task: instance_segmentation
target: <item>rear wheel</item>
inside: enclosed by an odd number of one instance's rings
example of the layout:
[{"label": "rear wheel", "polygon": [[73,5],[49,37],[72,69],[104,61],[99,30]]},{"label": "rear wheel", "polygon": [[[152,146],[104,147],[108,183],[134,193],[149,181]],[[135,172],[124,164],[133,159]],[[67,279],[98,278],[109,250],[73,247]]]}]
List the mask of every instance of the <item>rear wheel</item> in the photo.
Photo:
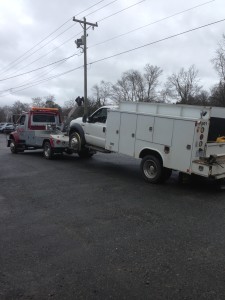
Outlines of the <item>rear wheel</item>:
[{"label": "rear wheel", "polygon": [[16,144],[14,139],[11,139],[10,146],[11,153],[16,154],[18,152]]},{"label": "rear wheel", "polygon": [[44,143],[44,147],[42,148],[44,148],[44,152],[42,153],[44,153],[44,157],[47,159],[52,159],[54,155],[54,152],[51,145],[49,141],[45,141]]},{"label": "rear wheel", "polygon": [[141,166],[141,171],[142,175],[145,180],[146,181],[150,183],[154,183],[154,184],[162,182],[164,180],[163,167],[161,160],[157,157],[153,155],[147,155],[142,159]]}]

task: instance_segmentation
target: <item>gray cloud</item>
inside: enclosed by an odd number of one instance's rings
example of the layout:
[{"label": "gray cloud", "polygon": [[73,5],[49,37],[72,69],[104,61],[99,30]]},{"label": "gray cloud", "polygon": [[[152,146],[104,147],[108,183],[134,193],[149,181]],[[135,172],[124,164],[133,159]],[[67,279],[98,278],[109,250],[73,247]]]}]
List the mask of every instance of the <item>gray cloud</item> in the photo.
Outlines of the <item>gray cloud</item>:
[{"label": "gray cloud", "polygon": [[[0,2],[0,34],[1,38],[0,57],[0,79],[13,75],[22,73],[59,60],[75,53],[81,54],[74,43],[75,39],[81,36],[82,27],[72,21],[72,15],[81,18],[91,13],[86,20],[96,22],[120,10],[138,2],[138,1],[119,0],[101,10],[100,8],[113,1],[106,0],[79,16],[78,13],[98,2],[88,1],[56,0],[44,1],[12,0]],[[223,18],[223,0],[217,0],[197,8],[156,23],[104,43],[104,41],[167,17],[205,2],[192,0],[188,2],[183,0],[162,1],[164,0],[152,1],[147,0],[142,3],[100,22],[98,27],[94,30],[88,29],[88,63],[149,43]],[[88,78],[89,94],[92,86],[102,80],[114,82],[119,79],[122,73],[130,69],[136,69],[143,71],[145,64],[149,63],[161,67],[164,71],[162,81],[173,72],[178,72],[181,67],[187,68],[194,63],[198,69],[202,85],[207,89],[219,80],[210,61],[215,54],[218,41],[222,38],[224,23],[220,23],[208,27],[131,52],[88,66]],[[83,94],[83,70],[82,68],[71,73],[36,86],[9,94],[9,92],[1,93],[0,105],[11,104],[17,100],[31,102],[31,97],[43,97],[49,94],[54,94],[58,104],[62,105],[65,101]],[[60,65],[50,72],[51,67],[22,77],[0,82],[0,90],[10,89],[14,87],[22,85],[29,80],[33,82],[83,65],[83,55],[75,57]],[[24,56],[18,61],[19,63],[6,72],[2,73],[8,65],[69,19],[67,24],[50,38],[53,38],[70,26],[72,27],[47,45],[29,57]],[[41,47],[51,39],[49,38],[36,47],[33,51]],[[54,49],[69,39],[71,40],[59,48]],[[43,75],[44,71],[50,74]],[[40,59],[42,55],[47,55]]]}]

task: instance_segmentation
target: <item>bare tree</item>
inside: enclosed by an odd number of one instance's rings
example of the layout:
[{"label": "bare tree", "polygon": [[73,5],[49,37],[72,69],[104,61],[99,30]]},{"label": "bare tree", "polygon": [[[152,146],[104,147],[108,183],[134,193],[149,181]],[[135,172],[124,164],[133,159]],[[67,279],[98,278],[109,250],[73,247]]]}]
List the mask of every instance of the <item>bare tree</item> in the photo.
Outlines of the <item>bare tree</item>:
[{"label": "bare tree", "polygon": [[109,100],[111,98],[112,92],[112,84],[110,82],[106,82],[102,80],[98,86],[98,84],[94,85],[92,89],[94,96],[95,101],[101,106],[105,105],[108,99]]},{"label": "bare tree", "polygon": [[215,58],[212,59],[212,63],[213,63],[215,69],[219,75],[221,81],[225,82],[225,34],[223,34],[221,42],[218,43],[218,49],[216,50],[216,54]]},{"label": "bare tree", "polygon": [[4,110],[1,106],[0,108],[0,122],[2,122],[6,121],[5,112],[4,114]]},{"label": "bare tree", "polygon": [[224,82],[221,80],[218,84],[213,87],[211,91],[211,95],[210,99],[211,105],[216,106],[225,107],[225,82]]},{"label": "bare tree", "polygon": [[131,99],[129,89],[129,84],[125,75],[123,74],[121,79],[118,80],[117,83],[112,86],[113,98],[116,101],[114,102],[127,101],[131,101]]},{"label": "bare tree", "polygon": [[112,86],[113,98],[118,101],[131,101],[135,102],[138,101],[142,101],[144,100],[145,92],[144,80],[140,72],[136,70],[130,70],[128,71],[123,73],[122,78],[118,80],[116,84]]},{"label": "bare tree", "polygon": [[8,106],[3,106],[5,107],[0,108],[0,120],[1,122],[12,121],[11,118],[12,120],[12,107]]},{"label": "bare tree", "polygon": [[128,81],[129,83],[131,93],[132,97],[132,101],[143,101],[144,99],[144,94],[145,90],[144,85],[143,78],[140,72],[136,70],[131,70],[125,73]]},{"label": "bare tree", "polygon": [[32,99],[32,105],[35,107],[44,107],[45,106],[45,102],[43,101],[41,97],[35,97],[33,98]]},{"label": "bare tree", "polygon": [[156,100],[156,88],[159,84],[159,77],[163,72],[163,70],[159,67],[148,64],[147,63],[144,69],[145,69],[144,77],[146,81],[147,88],[146,97],[146,102],[152,102]]},{"label": "bare tree", "polygon": [[17,101],[13,104],[12,109],[12,113],[15,115],[20,115],[24,112],[28,111],[30,108],[30,104],[19,102],[21,101]]},{"label": "bare tree", "polygon": [[198,72],[193,64],[188,70],[184,70],[184,68],[181,68],[179,72],[177,74],[173,73],[172,75],[168,77],[167,86],[167,87],[170,92],[172,96],[176,97],[177,100],[178,98],[179,103],[187,104],[191,104],[191,100],[198,94],[199,94],[202,87],[198,85],[199,81],[198,77],[197,79]]}]

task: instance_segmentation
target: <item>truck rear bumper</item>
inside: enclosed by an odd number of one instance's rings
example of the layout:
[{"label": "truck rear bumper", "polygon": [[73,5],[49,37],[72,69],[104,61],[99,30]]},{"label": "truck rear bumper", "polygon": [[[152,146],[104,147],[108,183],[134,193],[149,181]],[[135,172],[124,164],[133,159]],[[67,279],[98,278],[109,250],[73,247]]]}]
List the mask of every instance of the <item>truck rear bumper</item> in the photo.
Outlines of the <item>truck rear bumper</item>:
[{"label": "truck rear bumper", "polygon": [[198,175],[210,178],[216,179],[221,179],[225,178],[225,158],[223,157],[219,158],[215,161],[216,162],[211,163],[201,160],[197,160],[192,162],[192,169],[191,167],[192,172]]}]

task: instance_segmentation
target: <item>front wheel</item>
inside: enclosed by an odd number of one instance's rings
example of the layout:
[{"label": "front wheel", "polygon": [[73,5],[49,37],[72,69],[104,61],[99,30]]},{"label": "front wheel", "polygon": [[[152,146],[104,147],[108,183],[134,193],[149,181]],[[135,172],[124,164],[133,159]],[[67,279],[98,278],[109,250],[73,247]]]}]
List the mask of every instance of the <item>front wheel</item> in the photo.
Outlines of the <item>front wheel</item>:
[{"label": "front wheel", "polygon": [[141,166],[141,171],[142,175],[145,180],[146,181],[150,183],[154,183],[154,184],[162,182],[164,180],[163,167],[161,160],[157,157],[153,155],[147,155],[142,159]]},{"label": "front wheel", "polygon": [[79,152],[81,148],[81,140],[80,135],[76,132],[75,132],[71,134],[69,138],[69,145],[72,150],[76,152]]},{"label": "front wheel", "polygon": [[54,155],[54,152],[51,145],[49,141],[46,141],[44,144],[44,151],[43,153],[45,158],[48,159],[52,159]]}]

